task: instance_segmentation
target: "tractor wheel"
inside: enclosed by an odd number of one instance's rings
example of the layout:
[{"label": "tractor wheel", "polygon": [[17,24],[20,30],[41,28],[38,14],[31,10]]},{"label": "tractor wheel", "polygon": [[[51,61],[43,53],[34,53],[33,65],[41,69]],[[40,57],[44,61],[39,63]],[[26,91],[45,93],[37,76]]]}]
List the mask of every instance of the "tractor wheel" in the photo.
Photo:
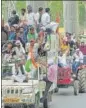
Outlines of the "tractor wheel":
[{"label": "tractor wheel", "polygon": [[76,80],[74,82],[74,95],[78,95],[79,91],[79,82],[80,81]]},{"label": "tractor wheel", "polygon": [[78,73],[79,86],[79,92],[81,93],[85,93],[86,91],[86,68],[79,70]]}]

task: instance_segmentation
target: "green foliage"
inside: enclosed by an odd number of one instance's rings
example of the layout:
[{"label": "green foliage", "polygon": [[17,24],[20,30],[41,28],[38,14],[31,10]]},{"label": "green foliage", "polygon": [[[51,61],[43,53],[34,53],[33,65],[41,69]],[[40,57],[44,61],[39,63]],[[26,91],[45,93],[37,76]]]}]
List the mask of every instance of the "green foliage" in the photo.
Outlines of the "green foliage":
[{"label": "green foliage", "polygon": [[52,20],[56,20],[56,16],[58,12],[60,14],[60,18],[61,22],[60,20],[60,26],[63,26],[63,2],[61,1],[48,1],[48,7],[50,8],[51,12],[51,16]]},{"label": "green foliage", "polygon": [[16,5],[16,9],[19,14],[22,8],[26,8],[26,1],[17,1]]},{"label": "green foliage", "polygon": [[84,3],[79,1],[78,7],[79,15],[79,23],[81,27],[84,27],[84,25],[86,18],[85,11],[85,7]]},{"label": "green foliage", "polygon": [[[4,20],[7,21],[8,14],[7,16],[8,13],[7,6],[7,1],[2,1],[2,13],[4,17]],[[21,8],[26,8],[26,1],[16,1],[16,9],[18,14],[20,15]]]},{"label": "green foliage", "polygon": [[2,11],[3,12],[1,12],[4,17],[5,22],[6,21],[7,13],[7,11],[5,7],[6,7],[6,5],[5,1],[2,1],[1,7]]},{"label": "green foliage", "polygon": [[[60,13],[60,20],[61,18],[60,25],[62,28],[63,24],[63,1],[48,1],[48,6],[49,6],[51,10],[51,14],[52,20],[55,20],[57,12],[58,13]],[[84,27],[85,25],[86,20],[85,22],[86,19],[86,15],[85,12],[86,14],[85,10],[85,6],[86,4],[82,1],[77,1],[78,5],[78,10],[79,14],[78,12],[79,16],[79,22],[80,26]]]}]

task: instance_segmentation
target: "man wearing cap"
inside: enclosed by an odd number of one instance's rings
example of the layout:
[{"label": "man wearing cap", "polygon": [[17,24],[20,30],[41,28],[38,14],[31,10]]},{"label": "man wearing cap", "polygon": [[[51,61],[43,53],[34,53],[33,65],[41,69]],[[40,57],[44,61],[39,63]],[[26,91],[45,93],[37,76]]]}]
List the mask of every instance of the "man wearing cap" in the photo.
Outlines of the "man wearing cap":
[{"label": "man wearing cap", "polygon": [[73,54],[73,59],[74,61],[72,65],[72,70],[75,74],[76,73],[78,68],[80,65],[81,64],[83,64],[83,53],[78,49],[76,49],[74,56]]},{"label": "man wearing cap", "polygon": [[25,56],[25,51],[20,41],[18,39],[15,44],[16,44],[16,49],[15,47],[16,55],[17,57],[23,59],[25,59],[24,54]]},{"label": "man wearing cap", "polygon": [[16,54],[15,59],[20,60],[18,61],[17,62],[16,66],[18,73],[19,74],[24,74],[25,73],[24,69],[25,59],[25,51],[23,47],[22,46],[21,42],[20,42],[18,39],[15,43],[16,46],[14,50],[15,50]]}]

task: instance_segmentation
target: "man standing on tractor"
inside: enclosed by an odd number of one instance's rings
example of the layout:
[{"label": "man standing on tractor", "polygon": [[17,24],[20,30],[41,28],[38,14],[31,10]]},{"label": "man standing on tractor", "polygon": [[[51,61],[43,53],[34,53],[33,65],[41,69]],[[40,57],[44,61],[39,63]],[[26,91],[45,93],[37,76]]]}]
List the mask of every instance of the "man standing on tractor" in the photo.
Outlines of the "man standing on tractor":
[{"label": "man standing on tractor", "polygon": [[35,17],[35,13],[33,11],[32,6],[28,5],[27,8],[28,14],[26,16],[27,21],[27,25],[30,26],[36,27],[37,23]]},{"label": "man standing on tractor", "polygon": [[12,15],[8,20],[9,25],[11,26],[15,24],[19,24],[19,16],[17,14],[15,10],[13,10],[12,13]]},{"label": "man standing on tractor", "polygon": [[82,63],[83,65],[83,57],[84,57],[82,52],[78,49],[77,48],[73,56],[73,60],[72,69],[73,73],[76,73],[78,68]]},{"label": "man standing on tractor", "polygon": [[43,13],[43,8],[41,7],[39,7],[38,12],[36,14],[37,28],[37,32],[39,32],[40,31],[41,23],[42,16],[44,12]]},{"label": "man standing on tractor", "polygon": [[44,13],[41,18],[41,20],[42,26],[46,28],[49,23],[50,25],[50,8],[46,8]]}]

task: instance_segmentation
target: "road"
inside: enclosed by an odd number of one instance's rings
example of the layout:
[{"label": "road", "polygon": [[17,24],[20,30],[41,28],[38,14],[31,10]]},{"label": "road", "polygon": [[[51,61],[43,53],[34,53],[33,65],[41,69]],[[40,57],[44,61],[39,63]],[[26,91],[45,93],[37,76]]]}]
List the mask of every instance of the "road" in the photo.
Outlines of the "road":
[{"label": "road", "polygon": [[[59,89],[59,92],[54,94],[53,97],[52,101],[49,106],[49,108],[86,108],[86,93],[79,94],[78,96],[74,96],[73,91],[73,87],[68,87],[70,88],[63,88]],[[84,62],[86,65],[86,55],[84,58]]]},{"label": "road", "polygon": [[77,95],[79,96],[74,96],[73,92],[73,88],[71,87],[67,88],[65,88],[59,89],[59,92],[53,95],[53,99],[49,106],[49,108],[86,108],[86,94],[84,93]]}]

